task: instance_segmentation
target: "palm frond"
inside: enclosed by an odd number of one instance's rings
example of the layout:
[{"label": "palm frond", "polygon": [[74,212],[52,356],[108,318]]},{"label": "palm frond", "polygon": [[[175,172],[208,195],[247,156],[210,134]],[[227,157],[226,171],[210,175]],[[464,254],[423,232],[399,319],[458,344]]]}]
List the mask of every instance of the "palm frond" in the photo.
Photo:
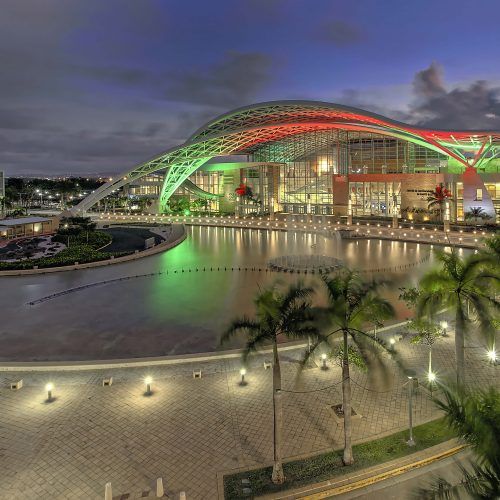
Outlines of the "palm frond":
[{"label": "palm frond", "polygon": [[380,339],[377,339],[373,336],[363,332],[363,335],[359,335],[359,332],[350,331],[350,337],[356,346],[358,351],[364,362],[370,374],[369,381],[372,386],[380,388],[389,388],[390,370],[381,355],[383,351],[380,347]]},{"label": "palm frond", "polygon": [[315,291],[313,287],[306,287],[300,282],[296,284],[289,287],[286,292],[281,301],[280,307],[279,307],[281,314],[285,314],[287,310],[295,306],[297,302],[304,301],[308,300]]},{"label": "palm frond", "polygon": [[219,340],[219,345],[223,345],[235,336],[240,333],[249,333],[254,334],[261,330],[261,325],[257,322],[245,316],[241,318],[236,319],[231,322],[229,327],[224,331]]},{"label": "palm frond", "polygon": [[242,352],[242,360],[243,364],[246,364],[250,354],[256,351],[259,347],[272,339],[272,336],[266,331],[261,330],[247,340]]}]

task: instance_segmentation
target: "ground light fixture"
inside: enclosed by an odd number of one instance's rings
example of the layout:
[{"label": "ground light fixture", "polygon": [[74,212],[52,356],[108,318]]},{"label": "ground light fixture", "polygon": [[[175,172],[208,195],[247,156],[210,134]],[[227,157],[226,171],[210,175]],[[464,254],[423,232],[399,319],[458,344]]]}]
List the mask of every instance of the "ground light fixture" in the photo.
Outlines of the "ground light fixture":
[{"label": "ground light fixture", "polygon": [[493,348],[487,351],[487,355],[488,359],[491,363],[496,364],[497,360],[497,354],[495,349]]},{"label": "ground light fixture", "polygon": [[394,350],[394,346],[396,342],[395,338],[393,337],[392,336],[389,340],[391,350]]},{"label": "ground light fixture", "polygon": [[150,376],[146,376],[144,380],[144,382],[146,386],[146,393],[147,395],[151,395],[152,394],[151,387],[152,381],[152,377]]},{"label": "ground light fixture", "polygon": [[443,320],[443,321],[440,322],[440,325],[443,331],[443,336],[445,337],[447,336],[448,322]]},{"label": "ground light fixture", "polygon": [[430,371],[429,371],[427,376],[430,383],[431,383],[435,382],[436,378],[436,374],[434,372]]},{"label": "ground light fixture", "polygon": [[47,383],[45,387],[45,389],[47,393],[47,401],[50,402],[54,399],[53,398],[52,393],[54,388],[54,384],[52,383]]},{"label": "ground light fixture", "polygon": [[326,363],[327,357],[326,353],[322,353],[321,355],[322,365],[321,369],[325,370],[327,369],[327,365]]},{"label": "ground light fixture", "polygon": [[240,385],[246,385],[245,378],[246,373],[246,369],[245,368],[241,368],[240,371]]}]

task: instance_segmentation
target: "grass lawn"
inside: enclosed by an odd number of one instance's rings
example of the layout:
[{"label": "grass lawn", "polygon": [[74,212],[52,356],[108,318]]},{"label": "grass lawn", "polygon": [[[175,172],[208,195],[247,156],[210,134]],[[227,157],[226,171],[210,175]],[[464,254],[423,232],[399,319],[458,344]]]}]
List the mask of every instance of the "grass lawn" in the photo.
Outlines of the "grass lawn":
[{"label": "grass lawn", "polygon": [[[270,480],[272,468],[268,467],[230,475],[224,476],[224,491],[226,499],[242,499],[300,487],[338,477],[351,472],[412,454],[417,451],[430,447],[455,437],[448,427],[443,423],[443,419],[438,419],[414,428],[414,438],[417,444],[413,447],[409,447],[406,443],[408,436],[408,431],[403,431],[372,441],[353,446],[355,462],[352,466],[347,467],[342,464],[342,449],[291,462],[285,463],[284,468],[286,482],[282,485],[274,485]],[[251,495],[244,495],[242,491],[243,486],[241,480],[247,477],[250,481]]]}]

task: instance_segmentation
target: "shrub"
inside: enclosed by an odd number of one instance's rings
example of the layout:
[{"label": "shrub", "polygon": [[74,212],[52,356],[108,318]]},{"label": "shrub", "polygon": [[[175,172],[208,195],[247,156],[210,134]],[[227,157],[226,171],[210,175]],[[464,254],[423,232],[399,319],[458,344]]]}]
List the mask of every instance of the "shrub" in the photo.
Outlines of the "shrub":
[{"label": "shrub", "polygon": [[127,254],[131,252],[119,252],[111,253],[99,251],[88,245],[75,245],[62,251],[55,255],[31,260],[27,260],[16,262],[0,262],[0,270],[13,270],[32,269],[34,265],[42,268],[46,268],[72,265],[76,262],[83,263],[87,263],[109,259],[111,255],[118,257]]}]

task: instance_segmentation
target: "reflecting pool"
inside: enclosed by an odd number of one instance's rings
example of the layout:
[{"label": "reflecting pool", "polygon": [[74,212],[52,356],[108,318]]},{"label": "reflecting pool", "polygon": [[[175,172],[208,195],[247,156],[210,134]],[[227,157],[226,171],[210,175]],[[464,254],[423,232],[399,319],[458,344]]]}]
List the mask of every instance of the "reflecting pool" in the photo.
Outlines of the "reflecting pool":
[{"label": "reflecting pool", "polygon": [[[91,269],[33,276],[0,278],[2,297],[0,305],[0,360],[61,360],[104,359],[167,355],[210,351],[218,348],[218,337],[233,316],[252,313],[252,298],[259,287],[279,278],[284,282],[298,279],[297,275],[265,272],[267,260],[278,256],[314,254],[332,256],[343,260],[346,265],[365,271],[375,271],[365,274],[391,280],[384,293],[395,302],[399,319],[409,315],[403,304],[396,301],[399,287],[415,283],[419,276],[433,264],[431,247],[421,244],[372,240],[348,241],[305,233],[223,228],[187,227],[188,237],[182,244],[167,252],[132,262]],[[120,277],[161,272],[155,275],[95,286],[55,298],[34,306],[26,305],[30,301],[70,288]],[[244,267],[262,269],[255,271],[235,270]],[[210,267],[224,269],[228,271],[209,271]],[[308,274],[307,280],[316,280]]]}]

